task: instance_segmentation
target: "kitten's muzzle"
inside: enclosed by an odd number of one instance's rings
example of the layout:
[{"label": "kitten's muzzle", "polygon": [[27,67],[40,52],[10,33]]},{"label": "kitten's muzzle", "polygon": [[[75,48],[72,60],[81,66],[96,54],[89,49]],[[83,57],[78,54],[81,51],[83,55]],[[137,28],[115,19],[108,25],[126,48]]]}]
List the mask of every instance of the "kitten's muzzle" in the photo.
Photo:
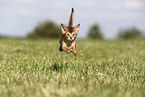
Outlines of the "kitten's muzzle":
[{"label": "kitten's muzzle", "polygon": [[71,37],[67,39],[70,41],[73,41],[75,39]]}]

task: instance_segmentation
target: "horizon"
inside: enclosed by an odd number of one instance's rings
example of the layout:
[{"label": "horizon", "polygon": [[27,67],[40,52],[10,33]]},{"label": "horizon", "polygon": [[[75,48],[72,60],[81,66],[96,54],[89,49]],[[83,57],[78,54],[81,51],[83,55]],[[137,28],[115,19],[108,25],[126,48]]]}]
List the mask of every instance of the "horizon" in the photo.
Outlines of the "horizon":
[{"label": "horizon", "polygon": [[81,24],[79,35],[78,33],[78,38],[82,38],[86,37],[88,31],[91,26],[92,25],[96,23],[100,25],[102,31],[105,38],[106,39],[114,39],[120,29],[124,29],[129,28],[134,26],[141,30],[145,33],[145,26],[144,28],[145,22],[145,1],[143,0],[121,0],[117,1],[113,0],[106,1],[92,0],[86,1],[88,0],[81,0],[77,1],[77,0],[70,1],[64,0],[58,1],[54,0],[52,1],[48,0],[44,0],[43,2],[39,0],[1,0],[0,3],[0,17],[1,15],[0,22],[1,20],[0,27],[0,35],[15,37],[24,37],[30,32],[31,32],[38,23],[45,20],[51,20],[58,24],[59,25],[62,23],[67,24],[68,22],[72,7],[74,8],[75,15],[74,16],[74,26],[79,23]]}]

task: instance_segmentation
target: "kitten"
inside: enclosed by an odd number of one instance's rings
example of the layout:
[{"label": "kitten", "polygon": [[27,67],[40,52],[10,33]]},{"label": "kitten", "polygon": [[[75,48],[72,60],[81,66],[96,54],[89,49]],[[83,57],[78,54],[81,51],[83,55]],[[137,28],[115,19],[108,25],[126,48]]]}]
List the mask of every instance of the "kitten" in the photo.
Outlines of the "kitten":
[{"label": "kitten", "polygon": [[68,27],[67,27],[63,24],[61,24],[62,35],[61,36],[59,42],[60,44],[59,51],[65,51],[66,53],[71,52],[73,52],[74,55],[77,55],[78,51],[77,53],[76,42],[76,37],[79,31],[80,25],[81,24],[77,24],[74,28],[73,25],[74,14],[74,10],[72,7],[72,10],[68,25]]}]

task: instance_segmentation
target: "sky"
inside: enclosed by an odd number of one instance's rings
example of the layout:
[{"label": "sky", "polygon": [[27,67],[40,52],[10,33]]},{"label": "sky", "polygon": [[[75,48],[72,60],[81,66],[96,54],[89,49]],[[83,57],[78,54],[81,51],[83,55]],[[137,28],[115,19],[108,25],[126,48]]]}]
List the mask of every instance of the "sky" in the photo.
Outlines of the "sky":
[{"label": "sky", "polygon": [[78,35],[78,37],[82,38],[86,37],[88,32],[91,25],[95,24],[99,24],[105,38],[108,39],[114,39],[120,29],[123,29],[135,26],[145,32],[145,0],[0,0],[0,35],[3,35],[17,37],[24,37],[33,30],[36,25],[41,22],[45,20],[51,20],[55,22],[59,25],[62,23],[67,25],[71,11],[71,10],[73,6],[75,14],[74,17],[74,26],[80,23],[80,31]]}]

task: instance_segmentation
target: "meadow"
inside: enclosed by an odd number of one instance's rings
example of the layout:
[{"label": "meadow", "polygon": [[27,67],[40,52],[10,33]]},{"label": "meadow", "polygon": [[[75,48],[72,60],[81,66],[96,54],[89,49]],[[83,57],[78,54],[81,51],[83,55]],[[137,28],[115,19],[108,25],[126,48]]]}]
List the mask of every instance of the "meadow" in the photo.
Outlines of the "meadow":
[{"label": "meadow", "polygon": [[78,52],[78,56],[76,57],[71,53],[66,54],[63,52],[59,52],[58,48],[59,48],[58,40],[37,40],[15,39],[0,39],[0,97],[145,97],[145,39],[120,40],[113,41],[89,40],[78,40],[77,43]]}]

